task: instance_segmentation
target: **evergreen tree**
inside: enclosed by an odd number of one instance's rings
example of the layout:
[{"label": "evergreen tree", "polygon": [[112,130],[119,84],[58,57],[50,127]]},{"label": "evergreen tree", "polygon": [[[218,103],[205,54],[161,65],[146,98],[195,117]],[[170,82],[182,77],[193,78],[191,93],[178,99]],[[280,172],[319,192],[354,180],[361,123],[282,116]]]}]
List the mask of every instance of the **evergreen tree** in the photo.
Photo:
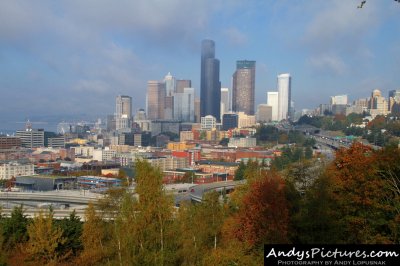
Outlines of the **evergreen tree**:
[{"label": "evergreen tree", "polygon": [[75,255],[83,248],[81,239],[82,231],[82,223],[79,218],[76,214],[75,210],[73,210],[68,218],[65,218],[55,222],[60,227],[63,232],[63,236],[66,240],[64,244],[59,246],[58,251],[59,253],[66,254],[70,253]]},{"label": "evergreen tree", "polygon": [[32,223],[27,227],[29,238],[27,252],[32,256],[33,260],[39,262],[43,262],[49,265],[56,265],[59,260],[64,257],[57,253],[57,248],[65,243],[66,239],[62,237],[63,233],[61,229],[53,224],[53,213],[49,212],[45,215],[41,210],[38,215],[35,216]]},{"label": "evergreen tree", "polygon": [[242,160],[239,165],[239,166],[235,172],[234,179],[236,181],[243,180],[244,178],[244,174],[246,167],[245,163]]},{"label": "evergreen tree", "polygon": [[23,205],[19,206],[15,206],[13,210],[9,219],[2,219],[3,235],[4,239],[3,240],[5,244],[6,249],[10,250],[15,247],[15,244],[27,242],[28,238],[27,230],[28,220],[23,213]]}]

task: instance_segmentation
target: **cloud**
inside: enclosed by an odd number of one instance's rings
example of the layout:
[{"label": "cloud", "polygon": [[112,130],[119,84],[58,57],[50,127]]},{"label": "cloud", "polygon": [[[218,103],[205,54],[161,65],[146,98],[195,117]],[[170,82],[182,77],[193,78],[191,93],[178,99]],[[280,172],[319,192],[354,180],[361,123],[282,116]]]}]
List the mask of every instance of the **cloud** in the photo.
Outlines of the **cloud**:
[{"label": "cloud", "polygon": [[4,41],[13,42],[29,38],[47,29],[52,24],[48,23],[54,18],[51,11],[45,3],[45,1],[24,1],[16,0],[14,1],[2,1],[0,5],[0,40]]},{"label": "cloud", "polygon": [[324,55],[315,56],[311,57],[308,61],[309,65],[315,69],[319,71],[330,73],[341,74],[345,73],[347,69],[346,65],[341,58],[338,57],[333,55],[323,54]]},{"label": "cloud", "polygon": [[75,86],[72,89],[78,92],[91,92],[99,94],[103,94],[107,92],[111,89],[110,85],[105,82],[101,80],[79,80]]},{"label": "cloud", "polygon": [[229,39],[229,43],[239,46],[243,46],[243,45],[247,44],[248,40],[247,35],[242,32],[236,28],[230,27],[232,28],[225,29],[223,32],[224,36]]},{"label": "cloud", "polygon": [[305,28],[304,43],[312,47],[312,49],[319,51],[329,51],[336,50],[353,52],[363,45],[362,43],[367,35],[371,33],[378,24],[380,20],[379,15],[379,8],[373,1],[369,1],[367,7],[362,9],[357,9],[354,1],[348,1],[334,0],[336,1],[331,1],[320,9]]},{"label": "cloud", "polygon": [[[62,100],[61,94],[72,95],[79,92],[79,101],[86,102],[86,106],[78,107],[83,110],[94,113],[100,111],[90,107],[97,106],[96,102],[109,100],[111,110],[114,102],[109,99],[120,93],[133,95],[137,105],[144,107],[146,84],[147,79],[162,78],[157,76],[161,67],[156,54],[198,52],[200,35],[207,27],[212,16],[218,11],[230,6],[221,0],[175,0],[163,1],[155,0],[137,1],[123,0],[113,3],[107,0],[88,0],[34,1],[15,0],[0,2],[0,55],[11,52],[17,54],[22,59],[13,63],[16,69],[26,69],[31,89],[40,88],[44,95],[52,94],[54,101]],[[11,80],[6,74],[11,73],[14,80],[21,80],[26,70],[17,72],[0,73],[0,80]],[[13,83],[9,90],[20,89],[22,85]],[[7,69],[7,62],[0,60],[0,69]],[[32,111],[41,109],[35,106],[30,106]],[[32,100],[40,96],[32,95]],[[6,56],[6,61],[13,57]],[[151,49],[152,53],[146,52]]]}]

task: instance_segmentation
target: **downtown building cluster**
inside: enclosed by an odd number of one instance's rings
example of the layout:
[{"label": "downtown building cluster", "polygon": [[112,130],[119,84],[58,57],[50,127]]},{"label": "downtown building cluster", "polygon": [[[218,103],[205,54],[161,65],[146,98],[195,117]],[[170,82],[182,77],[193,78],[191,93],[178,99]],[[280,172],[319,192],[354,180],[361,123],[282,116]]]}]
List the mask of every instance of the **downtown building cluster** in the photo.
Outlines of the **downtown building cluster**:
[{"label": "downtown building cluster", "polygon": [[388,98],[384,97],[380,89],[374,89],[371,93],[370,97],[356,99],[352,103],[349,99],[347,94],[331,96],[328,104],[321,104],[313,110],[308,110],[306,109],[302,110],[301,115],[344,115],[346,116],[352,113],[359,114],[363,114],[367,115],[372,119],[379,115],[384,116],[391,114],[396,114],[400,113],[400,90],[392,90],[388,92]]},{"label": "downtown building cluster", "polygon": [[[115,99],[115,111],[104,120],[99,120],[94,123],[70,123],[64,122],[59,124],[57,133],[48,132],[42,129],[35,129],[28,122],[24,130],[18,130],[14,136],[0,136],[0,159],[8,172],[0,178],[7,179],[12,177],[36,174],[52,174],[73,169],[87,171],[91,169],[101,170],[100,174],[118,175],[120,168],[131,168],[137,159],[145,159],[165,173],[166,177],[184,175],[187,168],[195,172],[197,182],[207,182],[218,179],[218,175],[224,172],[225,179],[232,179],[239,162],[251,158],[270,161],[274,156],[274,150],[257,150],[255,136],[258,115],[255,111],[255,83],[256,61],[238,60],[232,78],[232,90],[226,86],[221,88],[219,73],[219,60],[215,58],[215,43],[211,40],[202,41],[200,75],[200,98],[196,97],[195,89],[190,79],[178,79],[169,73],[161,80],[152,80],[147,83],[146,107],[134,111],[132,95],[117,95]],[[290,100],[290,88],[282,86],[278,91],[287,98],[284,102],[287,106]],[[273,113],[267,111],[265,116],[270,117],[267,121],[271,121]],[[284,115],[281,119],[288,119],[286,110]],[[227,146],[220,146],[221,141],[226,142]],[[225,163],[217,162],[224,158]],[[260,113],[266,112],[258,108]]]}]

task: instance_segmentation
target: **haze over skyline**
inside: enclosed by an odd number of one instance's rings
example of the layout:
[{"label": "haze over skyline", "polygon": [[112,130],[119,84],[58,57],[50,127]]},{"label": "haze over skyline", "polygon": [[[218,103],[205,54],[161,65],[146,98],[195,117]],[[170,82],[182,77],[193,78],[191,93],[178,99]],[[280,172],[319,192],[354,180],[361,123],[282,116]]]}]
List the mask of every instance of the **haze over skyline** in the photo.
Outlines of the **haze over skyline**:
[{"label": "haze over skyline", "polygon": [[359,0],[344,1],[340,0],[324,1],[313,0],[293,1],[226,1],[218,0],[120,1],[112,4],[105,0],[44,1],[1,1],[0,9],[0,122],[18,120],[39,115],[102,115],[114,113],[115,97],[120,94],[132,96],[133,111],[145,107],[147,80],[162,80],[168,72],[180,79],[190,79],[198,97],[200,96],[200,52],[201,40],[208,38],[214,40],[216,45],[216,56],[220,61],[220,78],[222,87],[232,88],[231,79],[236,67],[236,60],[253,60],[257,61],[256,76],[256,104],[266,103],[266,91],[276,91],[276,78],[279,73],[290,73],[292,77],[292,95],[296,109],[313,108],[320,103],[327,103],[331,95],[348,94],[350,99],[369,96],[373,89],[380,88],[386,98],[389,90],[400,89],[400,78],[398,74],[400,67],[400,4],[390,0],[368,0],[363,9],[358,9]]}]

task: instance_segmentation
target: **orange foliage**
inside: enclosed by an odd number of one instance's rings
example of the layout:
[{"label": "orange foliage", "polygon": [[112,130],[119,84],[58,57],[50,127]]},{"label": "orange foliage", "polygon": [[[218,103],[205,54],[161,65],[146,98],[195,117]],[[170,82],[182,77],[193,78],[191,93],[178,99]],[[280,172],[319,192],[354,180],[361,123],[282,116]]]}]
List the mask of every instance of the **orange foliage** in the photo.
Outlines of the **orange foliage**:
[{"label": "orange foliage", "polygon": [[288,240],[287,234],[288,228],[288,204],[285,197],[284,182],[281,177],[274,173],[268,172],[265,176],[251,183],[248,193],[244,197],[239,211],[226,221],[223,228],[223,235],[225,235],[227,241],[235,239],[244,242],[251,248],[259,246],[266,243],[286,243]]},{"label": "orange foliage", "polygon": [[381,227],[386,225],[379,221],[383,221],[391,207],[387,203],[386,198],[388,198],[385,180],[381,178],[378,172],[377,159],[376,153],[369,147],[359,143],[355,143],[348,149],[342,149],[337,152],[335,161],[328,168],[327,173],[331,178],[333,182],[333,186],[334,196],[340,207],[338,211],[343,219],[343,223],[345,227],[345,233],[348,237],[347,242],[352,243],[386,243],[391,241],[380,234]]}]

